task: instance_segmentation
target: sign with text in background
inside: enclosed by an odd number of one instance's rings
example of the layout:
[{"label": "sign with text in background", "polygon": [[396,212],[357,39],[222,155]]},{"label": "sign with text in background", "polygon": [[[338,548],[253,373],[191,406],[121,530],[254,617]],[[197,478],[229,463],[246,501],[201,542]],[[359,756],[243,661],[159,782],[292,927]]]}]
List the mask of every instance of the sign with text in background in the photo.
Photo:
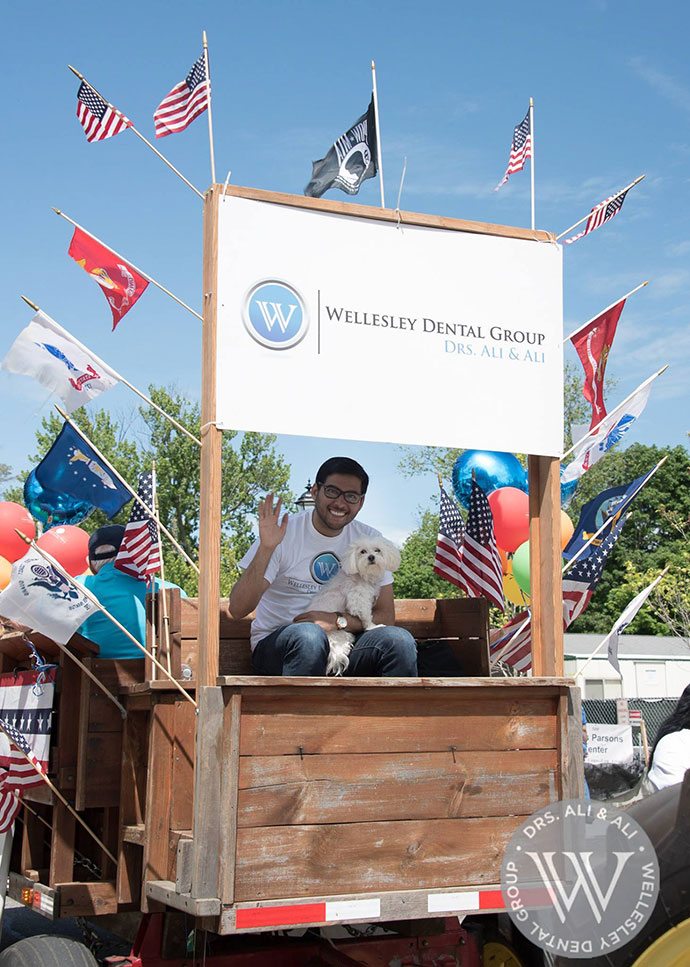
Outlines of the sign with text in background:
[{"label": "sign with text in background", "polygon": [[631,761],[633,757],[632,727],[628,725],[615,725],[587,723],[587,746],[586,761],[592,764],[615,763],[623,763]]},{"label": "sign with text in background", "polygon": [[219,427],[330,438],[485,449],[556,456],[562,452],[563,426],[562,355],[562,262],[560,246],[543,242],[392,223],[230,196],[219,204],[218,274],[217,417]]}]

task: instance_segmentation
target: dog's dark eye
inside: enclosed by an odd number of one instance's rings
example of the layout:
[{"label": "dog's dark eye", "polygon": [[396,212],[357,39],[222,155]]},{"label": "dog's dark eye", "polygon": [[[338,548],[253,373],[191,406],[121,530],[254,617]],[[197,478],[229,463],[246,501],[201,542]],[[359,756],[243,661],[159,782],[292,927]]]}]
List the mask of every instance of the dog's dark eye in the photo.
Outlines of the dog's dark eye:
[{"label": "dog's dark eye", "polygon": [[361,549],[360,552],[360,554],[367,554],[367,550],[365,549]]},{"label": "dog's dark eye", "polygon": [[374,551],[376,553],[381,553],[381,552],[380,548],[375,548]]}]

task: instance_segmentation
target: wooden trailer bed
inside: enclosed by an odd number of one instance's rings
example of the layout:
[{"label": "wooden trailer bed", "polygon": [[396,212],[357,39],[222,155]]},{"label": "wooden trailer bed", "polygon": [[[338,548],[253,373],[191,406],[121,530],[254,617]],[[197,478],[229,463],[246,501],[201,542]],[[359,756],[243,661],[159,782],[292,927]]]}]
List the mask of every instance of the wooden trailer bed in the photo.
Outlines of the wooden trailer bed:
[{"label": "wooden trailer bed", "polygon": [[327,922],[411,919],[437,914],[502,909],[498,875],[504,847],[520,820],[552,800],[582,794],[582,761],[579,693],[567,679],[489,678],[487,603],[467,600],[396,602],[397,621],[415,634],[422,650],[440,638],[448,645],[465,677],[405,679],[281,679],[249,675],[248,619],[237,621],[220,608],[220,675],[217,685],[195,689],[198,602],[175,595],[170,603],[172,669],[199,701],[199,747],[195,749],[197,718],[193,705],[167,680],[152,680],[142,661],[112,662],[90,657],[88,643],[81,642],[81,656],[127,707],[127,718],[62,654],[51,774],[68,799],[118,857],[117,870],[48,790],[30,790],[13,866],[13,893],[32,888],[35,907],[50,916],[101,914],[171,907],[205,919],[206,926],[222,934]]}]

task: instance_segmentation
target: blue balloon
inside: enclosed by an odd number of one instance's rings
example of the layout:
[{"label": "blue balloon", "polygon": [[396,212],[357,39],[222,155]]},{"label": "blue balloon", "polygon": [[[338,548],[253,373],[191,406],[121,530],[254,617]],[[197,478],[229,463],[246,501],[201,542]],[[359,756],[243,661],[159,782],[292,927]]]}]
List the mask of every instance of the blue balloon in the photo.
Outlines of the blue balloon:
[{"label": "blue balloon", "polygon": [[527,493],[527,477],[525,469],[514,455],[510,453],[475,450],[466,450],[456,459],[452,473],[452,481],[454,493],[462,506],[468,508],[471,491],[472,475],[474,470],[477,483],[487,495],[497,489],[512,486]]},{"label": "blue balloon", "polygon": [[27,509],[35,519],[39,520],[45,525],[44,531],[53,526],[71,524],[77,524],[84,520],[93,510],[93,505],[87,501],[79,500],[69,495],[56,492],[42,487],[36,478],[34,471],[31,471],[24,484],[24,502]]}]

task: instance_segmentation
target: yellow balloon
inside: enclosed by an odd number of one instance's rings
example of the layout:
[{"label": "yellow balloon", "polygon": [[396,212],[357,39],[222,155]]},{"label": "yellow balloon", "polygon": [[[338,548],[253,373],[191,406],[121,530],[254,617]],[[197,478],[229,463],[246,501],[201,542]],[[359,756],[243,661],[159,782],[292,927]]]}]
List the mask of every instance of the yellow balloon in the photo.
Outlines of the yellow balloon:
[{"label": "yellow balloon", "polygon": [[10,581],[12,564],[5,558],[0,556],[0,590],[6,588]]},{"label": "yellow balloon", "polygon": [[529,606],[530,602],[530,597],[524,594],[514,578],[512,571],[512,560],[509,559],[508,564],[509,572],[503,575],[503,587],[506,600],[515,605],[521,607]]}]

